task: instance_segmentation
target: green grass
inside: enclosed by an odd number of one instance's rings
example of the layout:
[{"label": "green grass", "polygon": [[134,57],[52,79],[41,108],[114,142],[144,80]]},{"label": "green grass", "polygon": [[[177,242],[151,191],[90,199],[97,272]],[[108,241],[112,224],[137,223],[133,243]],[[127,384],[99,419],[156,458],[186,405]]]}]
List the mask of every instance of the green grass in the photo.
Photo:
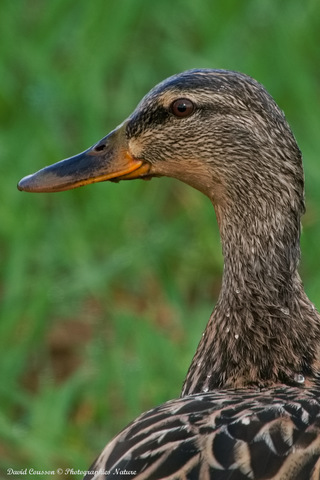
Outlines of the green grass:
[{"label": "green grass", "polygon": [[320,150],[319,52],[320,8],[317,1],[254,1],[164,0],[157,3],[140,0],[54,0],[50,2],[22,0],[2,0],[0,22],[0,169],[1,173],[0,226],[1,265],[0,278],[1,311],[0,332],[0,477],[6,478],[6,468],[58,469],[66,467],[85,470],[111,436],[142,411],[179,394],[183,379],[218,293],[222,267],[219,238],[213,210],[207,199],[183,184],[166,179],[98,185],[59,194],[29,195],[16,191],[16,182],[23,176],[51,163],[87,148],[123,120],[152,86],[169,75],[193,67],[229,68],[246,72],[262,82],[285,111],[305,157],[307,212],[304,221],[302,274],[307,291],[314,302],[320,306],[319,216],[320,168],[318,158]]}]

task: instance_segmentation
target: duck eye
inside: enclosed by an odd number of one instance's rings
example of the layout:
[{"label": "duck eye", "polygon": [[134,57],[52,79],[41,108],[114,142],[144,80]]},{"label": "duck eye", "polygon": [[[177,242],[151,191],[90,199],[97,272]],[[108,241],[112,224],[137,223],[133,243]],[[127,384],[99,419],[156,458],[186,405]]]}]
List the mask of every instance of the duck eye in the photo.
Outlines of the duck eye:
[{"label": "duck eye", "polygon": [[186,117],[190,116],[193,112],[194,110],[194,106],[193,102],[188,99],[184,98],[182,98],[174,101],[171,106],[171,111],[175,116],[180,117]]}]

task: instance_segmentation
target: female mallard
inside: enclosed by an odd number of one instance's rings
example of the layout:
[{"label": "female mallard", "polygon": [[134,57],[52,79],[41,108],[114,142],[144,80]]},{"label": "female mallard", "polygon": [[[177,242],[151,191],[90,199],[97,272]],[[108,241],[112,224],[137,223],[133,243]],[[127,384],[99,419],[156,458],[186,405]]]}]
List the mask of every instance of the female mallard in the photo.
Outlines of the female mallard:
[{"label": "female mallard", "polygon": [[304,292],[297,269],[300,253],[300,218],[304,211],[304,184],[301,154],[283,113],[261,85],[246,75],[224,70],[192,70],[169,78],[150,91],[127,120],[87,151],[51,166],[21,180],[18,189],[33,192],[50,192],[66,190],[98,181],[170,176],[181,180],[206,194],[214,205],[221,235],[224,263],[224,270],[220,295],[187,374],[180,399],[170,401],[140,416],[108,444],[92,467],[86,478],[108,478],[113,475],[127,479],[203,479],[226,480],[258,479],[299,480],[320,478],[320,379],[319,375],[320,317]]}]

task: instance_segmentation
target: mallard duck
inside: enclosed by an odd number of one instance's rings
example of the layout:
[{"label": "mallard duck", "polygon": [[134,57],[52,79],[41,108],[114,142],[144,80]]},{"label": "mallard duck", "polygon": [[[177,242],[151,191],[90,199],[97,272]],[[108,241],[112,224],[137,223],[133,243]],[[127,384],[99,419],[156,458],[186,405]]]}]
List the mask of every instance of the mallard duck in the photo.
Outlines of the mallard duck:
[{"label": "mallard duck", "polygon": [[59,162],[21,180],[18,189],[32,192],[57,192],[96,182],[164,176],[176,178],[203,192],[213,203],[221,236],[224,264],[221,292],[188,371],[180,398],[168,402],[140,416],[109,443],[92,466],[86,477],[100,479],[114,476],[125,479],[197,479],[234,480],[255,479],[300,480],[320,478],[320,382],[319,374],[320,316],[305,293],[297,270],[300,254],[300,219],[304,211],[304,182],[301,153],[283,113],[261,84],[248,76],[233,71],[202,69],[187,71],[169,78],[152,89],[124,122],[95,145],[79,155]]}]

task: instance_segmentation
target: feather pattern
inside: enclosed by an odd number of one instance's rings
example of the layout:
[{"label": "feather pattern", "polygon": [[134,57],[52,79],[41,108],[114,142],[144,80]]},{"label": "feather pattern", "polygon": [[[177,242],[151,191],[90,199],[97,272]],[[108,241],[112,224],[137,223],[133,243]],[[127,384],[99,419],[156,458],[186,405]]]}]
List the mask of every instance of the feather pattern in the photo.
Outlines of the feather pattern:
[{"label": "feather pattern", "polygon": [[170,401],[142,415],[122,431],[113,441],[109,443],[90,469],[86,479],[103,479],[118,475],[122,478],[141,480],[180,479],[211,479],[224,480],[259,479],[290,480],[319,479],[320,465],[320,414],[319,385],[303,391],[295,387],[279,387],[272,389],[258,389],[221,390],[210,393],[193,395]]}]

